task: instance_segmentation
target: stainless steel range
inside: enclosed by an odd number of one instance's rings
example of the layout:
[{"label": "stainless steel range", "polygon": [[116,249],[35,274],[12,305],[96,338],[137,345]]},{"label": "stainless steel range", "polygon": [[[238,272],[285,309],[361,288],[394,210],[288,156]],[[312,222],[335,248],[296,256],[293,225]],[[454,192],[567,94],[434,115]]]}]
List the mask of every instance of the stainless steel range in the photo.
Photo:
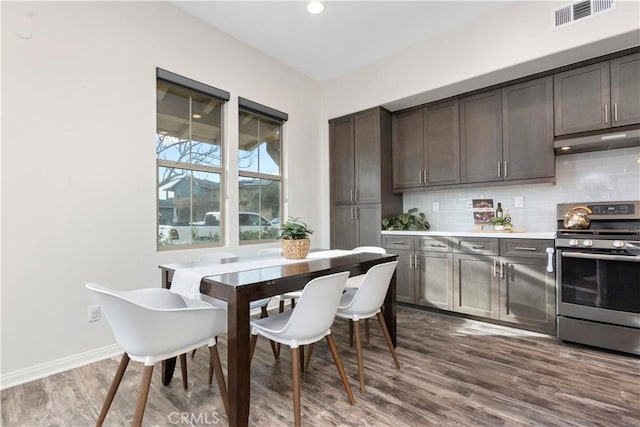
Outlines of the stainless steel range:
[{"label": "stainless steel range", "polygon": [[[557,299],[558,328],[557,335],[559,339],[640,355],[640,201],[558,204],[558,229],[556,237],[557,275],[558,286]],[[579,211],[591,224],[565,221],[565,216],[569,211],[570,215]],[[585,229],[565,229],[566,223],[580,227],[589,226]],[[578,206],[586,207],[574,210]]]}]

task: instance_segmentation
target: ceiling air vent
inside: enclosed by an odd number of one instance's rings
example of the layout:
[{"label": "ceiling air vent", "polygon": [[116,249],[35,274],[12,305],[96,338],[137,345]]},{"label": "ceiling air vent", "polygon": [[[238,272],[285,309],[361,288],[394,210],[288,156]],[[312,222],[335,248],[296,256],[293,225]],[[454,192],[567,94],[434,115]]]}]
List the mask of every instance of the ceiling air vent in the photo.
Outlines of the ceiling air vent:
[{"label": "ceiling air vent", "polygon": [[554,10],[554,28],[559,28],[573,23],[579,20],[605,13],[615,10],[615,0],[581,0]]}]

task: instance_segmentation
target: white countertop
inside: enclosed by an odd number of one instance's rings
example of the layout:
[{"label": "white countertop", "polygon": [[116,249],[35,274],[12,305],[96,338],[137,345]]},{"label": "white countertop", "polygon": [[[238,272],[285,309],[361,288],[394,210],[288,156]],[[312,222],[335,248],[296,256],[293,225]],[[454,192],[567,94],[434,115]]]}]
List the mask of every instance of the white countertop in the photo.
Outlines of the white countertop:
[{"label": "white countertop", "polygon": [[470,231],[466,232],[462,231],[391,231],[383,230],[381,234],[386,235],[424,236],[443,236],[466,237],[481,237],[504,238],[538,239],[554,239],[556,232],[526,232],[520,231],[504,232],[484,230],[482,231]]}]

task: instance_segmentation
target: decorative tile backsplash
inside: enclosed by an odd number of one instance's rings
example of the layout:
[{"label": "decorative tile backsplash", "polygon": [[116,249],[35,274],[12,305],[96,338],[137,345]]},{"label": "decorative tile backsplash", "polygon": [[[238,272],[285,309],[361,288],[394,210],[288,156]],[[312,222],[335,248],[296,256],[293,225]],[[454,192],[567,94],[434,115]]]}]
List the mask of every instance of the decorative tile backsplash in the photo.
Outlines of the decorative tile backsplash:
[{"label": "decorative tile backsplash", "polygon": [[[472,211],[466,209],[466,203],[473,199],[486,198],[494,200],[494,205],[501,201],[503,208],[509,208],[515,229],[533,232],[553,231],[557,228],[556,205],[562,203],[597,201],[640,200],[640,147],[559,156],[556,158],[556,184],[543,184],[492,186],[471,189],[429,190],[404,194],[403,203],[405,211],[415,206],[426,214],[432,231],[469,231],[474,228]],[[515,198],[519,196],[524,196],[524,208],[515,208]],[[434,212],[433,203],[438,203],[438,212]]]}]

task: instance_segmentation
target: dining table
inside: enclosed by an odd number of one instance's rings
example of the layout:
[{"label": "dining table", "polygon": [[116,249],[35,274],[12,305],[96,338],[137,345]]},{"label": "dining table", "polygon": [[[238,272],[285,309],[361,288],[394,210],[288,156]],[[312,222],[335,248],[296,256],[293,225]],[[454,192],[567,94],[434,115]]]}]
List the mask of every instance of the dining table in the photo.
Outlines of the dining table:
[{"label": "dining table", "polygon": [[[204,275],[200,278],[199,293],[226,301],[228,321],[227,356],[229,410],[227,414],[230,426],[247,426],[249,421],[250,399],[250,301],[279,295],[289,292],[300,290],[312,279],[325,275],[346,271],[352,276],[365,274],[370,268],[376,265],[397,260],[397,255],[391,254],[357,253],[349,251],[336,251],[330,250],[310,253],[309,258],[292,262],[283,262],[281,257],[273,257],[273,262],[266,260],[256,263],[255,259],[236,258],[230,272],[220,274]],[[396,276],[394,272],[387,292],[382,310],[393,345],[396,346]],[[203,262],[186,262],[160,265],[163,287],[171,288],[175,273],[182,269],[192,269],[202,272]],[[165,385],[170,383],[175,367],[175,358],[162,362],[162,378]]]}]

